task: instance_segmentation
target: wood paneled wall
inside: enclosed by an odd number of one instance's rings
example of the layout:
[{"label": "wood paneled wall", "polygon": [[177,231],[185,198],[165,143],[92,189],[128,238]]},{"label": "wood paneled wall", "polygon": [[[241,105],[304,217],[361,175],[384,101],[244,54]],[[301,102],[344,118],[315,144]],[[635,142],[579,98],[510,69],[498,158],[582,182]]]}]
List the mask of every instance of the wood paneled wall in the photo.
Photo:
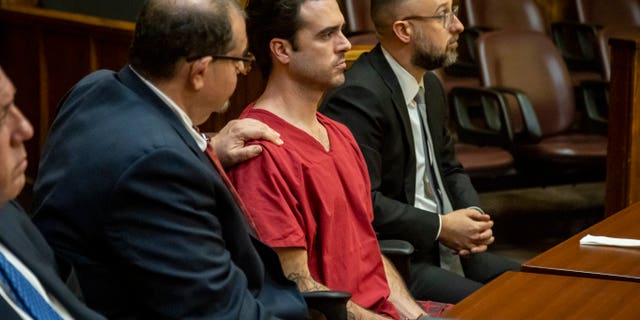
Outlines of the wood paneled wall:
[{"label": "wood paneled wall", "polygon": [[24,6],[1,6],[0,11],[0,49],[0,63],[17,88],[16,102],[33,124],[35,131],[34,138],[27,143],[29,162],[28,177],[33,178],[36,172],[39,155],[53,117],[56,104],[77,81],[93,70],[103,68],[118,69],[125,60],[133,29],[133,24],[119,21],[113,21]]}]

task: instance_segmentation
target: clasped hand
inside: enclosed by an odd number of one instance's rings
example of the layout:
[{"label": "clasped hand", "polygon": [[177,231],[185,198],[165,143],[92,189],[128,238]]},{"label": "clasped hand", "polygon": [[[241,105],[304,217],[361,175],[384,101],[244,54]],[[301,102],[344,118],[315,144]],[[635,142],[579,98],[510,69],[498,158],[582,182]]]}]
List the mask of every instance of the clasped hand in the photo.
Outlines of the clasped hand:
[{"label": "clasped hand", "polygon": [[474,253],[478,253],[486,251],[488,247],[494,240],[492,230],[493,222],[489,215],[481,213],[473,209],[460,209],[442,216],[442,223],[439,241],[446,246],[462,256]]}]

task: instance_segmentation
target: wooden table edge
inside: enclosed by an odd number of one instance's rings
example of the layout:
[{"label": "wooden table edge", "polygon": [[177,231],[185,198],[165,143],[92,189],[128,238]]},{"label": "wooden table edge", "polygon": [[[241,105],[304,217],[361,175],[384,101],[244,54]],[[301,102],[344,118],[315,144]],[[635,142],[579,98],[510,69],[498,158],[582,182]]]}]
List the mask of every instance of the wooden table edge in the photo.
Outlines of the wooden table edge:
[{"label": "wooden table edge", "polygon": [[571,269],[555,268],[546,267],[534,266],[523,264],[521,270],[523,272],[540,274],[544,274],[557,275],[579,277],[600,279],[609,280],[614,280],[636,282],[640,283],[640,277],[627,275],[623,275],[607,273],[603,273],[588,271],[583,271]]}]

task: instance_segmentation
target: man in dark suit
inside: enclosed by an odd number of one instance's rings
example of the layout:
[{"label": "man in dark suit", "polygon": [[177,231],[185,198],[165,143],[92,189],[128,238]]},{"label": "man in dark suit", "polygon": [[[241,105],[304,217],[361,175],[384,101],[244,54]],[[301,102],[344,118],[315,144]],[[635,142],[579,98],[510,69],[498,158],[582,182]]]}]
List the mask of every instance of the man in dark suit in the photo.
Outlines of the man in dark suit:
[{"label": "man in dark suit", "polygon": [[[130,53],[130,64],[117,73],[104,70],[93,73],[77,83],[61,103],[44,151],[34,191],[35,221],[62,261],[73,265],[87,304],[110,318],[195,319],[265,319],[269,318],[300,319],[306,316],[306,306],[295,284],[284,278],[276,253],[250,235],[251,229],[243,215],[242,206],[229,187],[221,164],[231,165],[242,152],[256,153],[261,150],[245,147],[242,140],[258,137],[246,136],[238,141],[219,136],[236,130],[233,124],[214,137],[210,144],[192,127],[205,121],[212,112],[222,112],[235,87],[237,74],[248,72],[252,59],[248,53],[243,11],[234,0],[171,1],[167,0],[152,0],[145,3],[139,16]],[[261,138],[277,139],[273,133]]]},{"label": "man in dark suit", "polygon": [[[91,311],[75,297],[58,276],[53,252],[22,208],[12,200],[21,192],[25,182],[25,172],[27,164],[24,142],[33,136],[33,128],[14,103],[15,87],[0,67],[0,319],[6,320],[31,318],[38,319],[48,314],[49,319],[69,318],[86,319],[102,319],[101,316]],[[35,292],[34,296],[25,292],[33,292],[23,286],[30,286]],[[32,307],[39,302],[39,308]]]},{"label": "man in dark suit", "polygon": [[403,239],[411,242],[417,250],[412,262],[412,277],[409,288],[416,298],[456,303],[504,271],[519,268],[517,264],[485,252],[488,246],[494,241],[490,217],[481,211],[477,194],[460,164],[455,158],[452,137],[447,128],[447,106],[445,94],[434,74],[428,71],[453,63],[456,58],[456,41],[463,28],[450,1],[422,0],[418,1],[396,0],[372,0],[371,5],[372,18],[375,23],[380,43],[369,53],[363,54],[346,73],[346,81],[344,85],[327,94],[321,106],[321,112],[347,125],[353,133],[366,159],[371,180],[375,215],[374,226],[381,237]]}]

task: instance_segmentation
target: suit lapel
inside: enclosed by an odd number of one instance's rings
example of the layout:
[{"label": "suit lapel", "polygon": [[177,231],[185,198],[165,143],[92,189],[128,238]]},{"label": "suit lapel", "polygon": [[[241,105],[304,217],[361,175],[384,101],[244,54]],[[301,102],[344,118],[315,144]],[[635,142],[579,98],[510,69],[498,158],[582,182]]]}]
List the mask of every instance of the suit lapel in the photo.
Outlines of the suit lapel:
[{"label": "suit lapel", "polygon": [[149,106],[153,106],[153,110],[160,113],[164,116],[184,142],[201,161],[209,166],[213,170],[215,170],[204,152],[200,149],[195,141],[176,114],[167,106],[165,102],[160,99],[156,93],[151,90],[132,70],[130,66],[126,66],[118,73],[118,77],[123,84],[137,94],[139,98],[145,100]]},{"label": "suit lapel", "polygon": [[414,149],[414,139],[409,116],[403,93],[399,83],[391,67],[384,56],[380,44],[379,44],[367,55],[374,70],[376,70],[391,92],[392,101],[396,113],[400,116],[403,133],[406,138],[406,143],[413,152],[407,152],[407,161],[406,165],[414,171],[404,176],[405,194],[406,199],[413,203],[415,196],[416,159]]},{"label": "suit lapel", "polygon": [[413,145],[414,141],[409,116],[401,87],[393,71],[384,56],[380,44],[378,44],[368,55],[370,61],[373,67],[381,77],[391,92],[392,96],[393,105],[400,117],[405,136],[407,137],[409,143]]},{"label": "suit lapel", "polygon": [[[154,107],[154,111],[160,112],[164,116],[184,142],[199,159],[213,172],[217,174],[221,184],[225,185],[225,171],[221,172],[216,168],[206,152],[200,149],[194,139],[185,127],[183,123],[169,106],[163,101],[133,72],[129,66],[125,66],[119,73],[118,76],[122,83],[136,93],[140,98],[145,100],[147,104]],[[231,188],[227,187],[225,191],[226,195],[230,200],[233,206],[235,206],[242,219],[246,229],[249,233],[253,232],[251,225],[238,202],[236,201]]]}]

